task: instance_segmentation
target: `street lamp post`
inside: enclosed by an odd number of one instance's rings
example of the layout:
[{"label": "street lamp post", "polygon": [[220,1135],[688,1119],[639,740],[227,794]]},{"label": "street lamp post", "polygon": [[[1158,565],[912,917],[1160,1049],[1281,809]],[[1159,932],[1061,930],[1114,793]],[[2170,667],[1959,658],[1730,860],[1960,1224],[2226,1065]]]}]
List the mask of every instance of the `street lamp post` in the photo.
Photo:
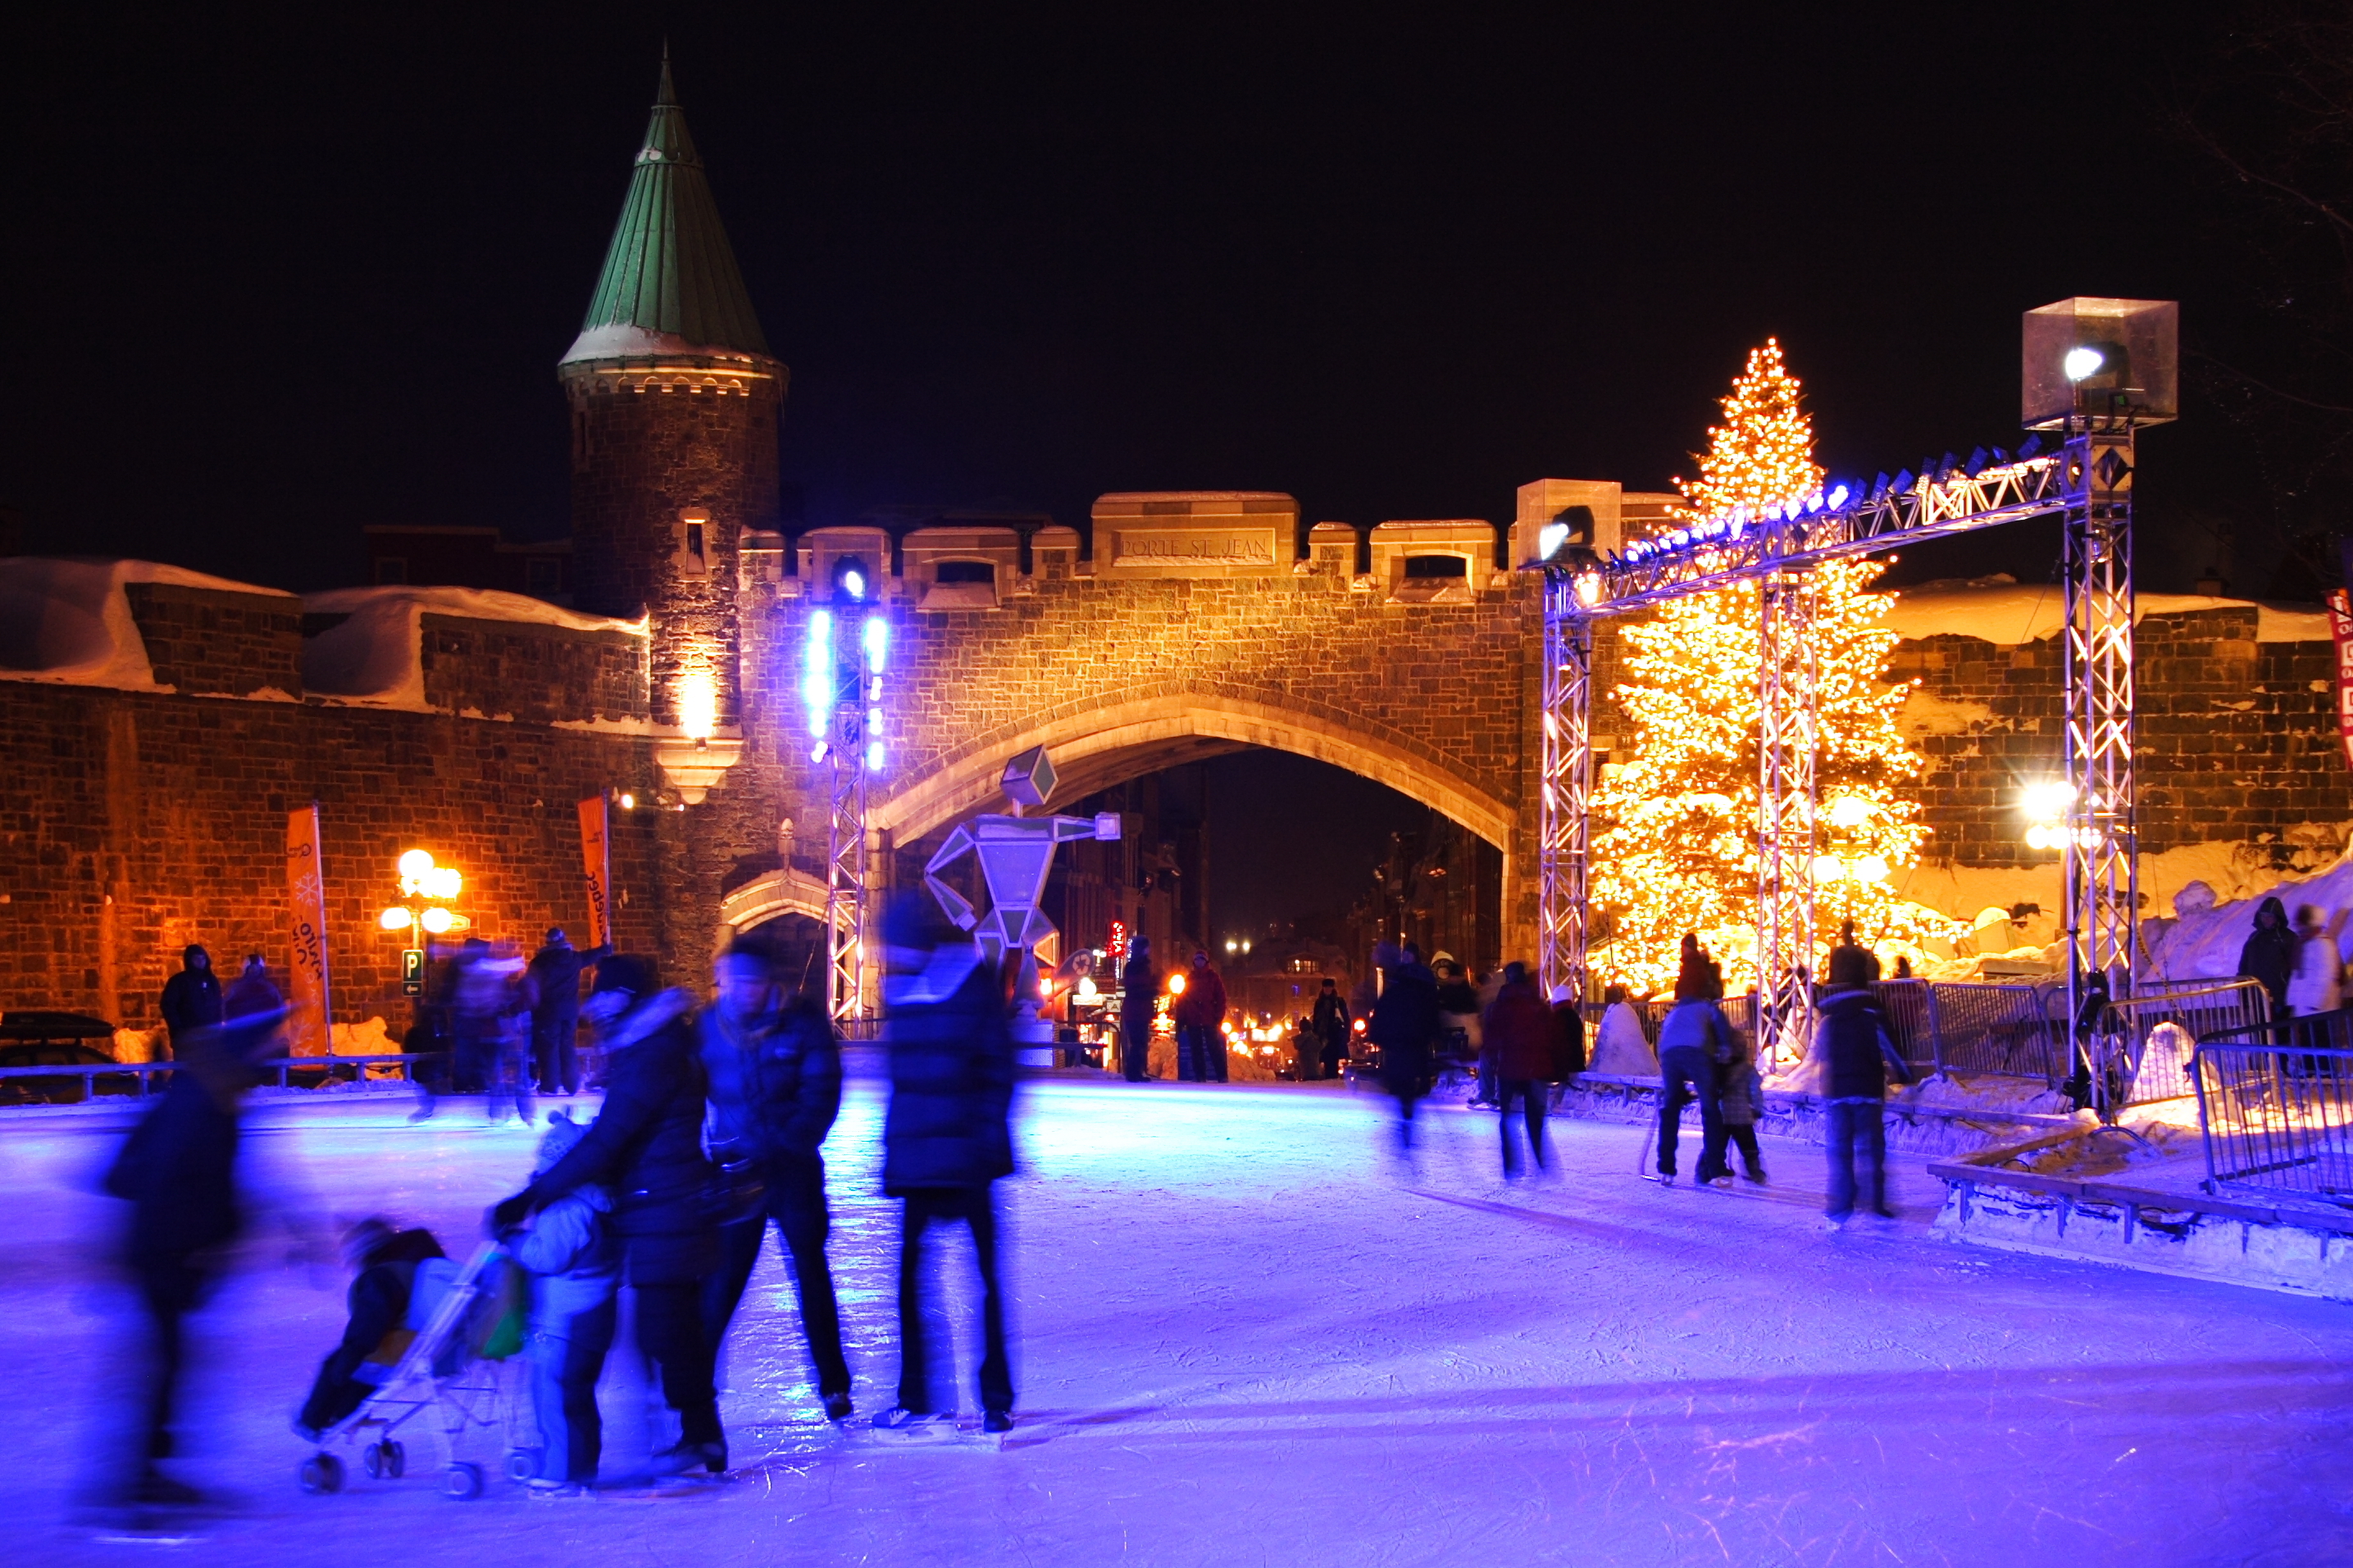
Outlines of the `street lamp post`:
[{"label": "street lamp post", "polygon": [[395,864],[401,901],[385,907],[379,915],[379,928],[390,932],[404,933],[423,945],[406,947],[403,954],[403,994],[411,997],[422,996],[433,937],[464,928],[469,922],[447,907],[461,895],[464,879],[456,868],[438,865],[429,852],[419,848],[404,852]]}]

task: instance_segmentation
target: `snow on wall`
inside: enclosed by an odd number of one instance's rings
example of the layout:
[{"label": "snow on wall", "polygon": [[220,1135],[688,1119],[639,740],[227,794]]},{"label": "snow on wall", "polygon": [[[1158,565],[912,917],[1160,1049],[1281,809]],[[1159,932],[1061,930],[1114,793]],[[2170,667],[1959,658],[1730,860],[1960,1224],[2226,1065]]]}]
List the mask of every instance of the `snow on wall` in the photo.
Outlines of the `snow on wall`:
[{"label": "snow on wall", "polygon": [[135,583],[291,599],[284,591],[231,581],[158,563],[96,558],[0,557],[0,679],[150,691],[170,690],[155,682],[152,663],[129,605],[125,585]]},{"label": "snow on wall", "polygon": [[[1899,593],[1883,623],[1909,641],[1937,636],[1965,636],[2003,646],[2015,646],[2055,636],[2063,623],[2063,592],[2058,584],[2037,585],[1983,581],[1961,587],[1933,586]],[[2258,642],[2327,642],[2331,638],[2325,611],[2258,604]],[[2254,602],[2232,598],[2189,595],[2141,594],[2137,597],[2136,618],[2242,607]]]},{"label": "snow on wall", "polygon": [[[2176,919],[2144,921],[2144,942],[2157,973],[2172,979],[2226,978],[2236,974],[2240,951],[2253,929],[2253,916],[2263,897],[2278,896],[2292,917],[2300,905],[2314,904],[2326,912],[2353,908],[2353,858],[2343,858],[2309,878],[2281,879],[2242,898],[2180,913]],[[2353,943],[2353,921],[2337,940],[2341,957]]]},{"label": "snow on wall", "polygon": [[348,618],[306,641],[303,657],[304,684],[311,694],[350,705],[427,710],[422,651],[421,619],[426,613],[467,619],[530,623],[586,632],[616,631],[640,637],[648,635],[647,619],[623,620],[582,614],[521,595],[468,588],[391,585],[326,591],[303,597],[307,615],[343,615]]}]

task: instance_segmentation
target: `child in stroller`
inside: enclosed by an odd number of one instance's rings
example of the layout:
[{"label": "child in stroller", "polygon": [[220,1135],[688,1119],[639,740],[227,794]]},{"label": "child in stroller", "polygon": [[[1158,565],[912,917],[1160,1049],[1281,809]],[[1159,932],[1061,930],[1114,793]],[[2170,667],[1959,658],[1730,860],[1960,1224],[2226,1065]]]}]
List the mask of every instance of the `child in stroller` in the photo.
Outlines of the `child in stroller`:
[{"label": "child in stroller", "polygon": [[430,1231],[421,1228],[399,1230],[383,1217],[370,1217],[354,1224],[343,1239],[343,1258],[356,1272],[347,1295],[349,1320],[343,1339],[322,1363],[311,1393],[293,1423],[296,1434],[310,1443],[353,1414],[390,1374],[415,1335],[428,1321],[459,1272]]}]

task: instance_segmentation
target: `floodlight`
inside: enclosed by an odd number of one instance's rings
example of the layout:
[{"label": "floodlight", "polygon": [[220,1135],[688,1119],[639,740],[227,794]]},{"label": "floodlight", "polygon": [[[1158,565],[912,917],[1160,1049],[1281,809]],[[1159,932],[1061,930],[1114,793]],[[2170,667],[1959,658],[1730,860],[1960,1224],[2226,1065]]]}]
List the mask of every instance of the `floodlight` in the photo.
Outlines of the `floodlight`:
[{"label": "floodlight", "polygon": [[2021,809],[2033,821],[2042,823],[2055,822],[2064,816],[2075,797],[2074,785],[2063,780],[2051,779],[2027,784],[2021,794]]},{"label": "floodlight", "polygon": [[1876,855],[1866,855],[1857,860],[1854,867],[1854,874],[1859,880],[1869,882],[1882,881],[1889,875],[1891,868],[1887,860]]},{"label": "floodlight", "polygon": [[2176,301],[2081,297],[2058,301],[2024,313],[2021,329],[2021,424],[2034,429],[2065,428],[2081,420],[2135,426],[2170,421],[2179,416],[2179,305]]},{"label": "floodlight", "polygon": [[1867,823],[1873,814],[1872,803],[1862,797],[1852,795],[1841,795],[1825,803],[1824,818],[1832,826],[1849,829],[1859,827]]},{"label": "floodlight", "polygon": [[863,646],[870,674],[879,675],[885,666],[889,643],[889,626],[885,617],[879,614],[869,616],[865,620],[862,632]]},{"label": "floodlight", "polygon": [[2080,383],[2102,369],[2106,364],[2106,357],[2097,349],[2087,344],[2069,350],[2063,362],[2063,372],[2069,381]]}]

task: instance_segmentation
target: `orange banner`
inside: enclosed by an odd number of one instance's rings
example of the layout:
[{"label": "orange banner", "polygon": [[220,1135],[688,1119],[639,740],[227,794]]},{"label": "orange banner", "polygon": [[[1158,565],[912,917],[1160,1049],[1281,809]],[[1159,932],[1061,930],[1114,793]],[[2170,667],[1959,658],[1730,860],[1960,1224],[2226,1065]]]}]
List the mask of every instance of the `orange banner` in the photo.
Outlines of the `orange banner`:
[{"label": "orange banner", "polygon": [[289,964],[289,1014],[285,1027],[290,1056],[322,1056],[330,1054],[332,1019],[319,805],[315,802],[289,813],[286,846],[288,883],[291,913],[291,951]]},{"label": "orange banner", "polygon": [[610,916],[610,882],[607,799],[601,795],[579,801],[577,809],[590,910],[590,930],[587,948],[602,947],[612,940]]},{"label": "orange banner", "polygon": [[2349,765],[2353,765],[2353,599],[2345,588],[2337,588],[2329,592],[2327,600],[2337,659],[2337,689],[2340,737]]}]

